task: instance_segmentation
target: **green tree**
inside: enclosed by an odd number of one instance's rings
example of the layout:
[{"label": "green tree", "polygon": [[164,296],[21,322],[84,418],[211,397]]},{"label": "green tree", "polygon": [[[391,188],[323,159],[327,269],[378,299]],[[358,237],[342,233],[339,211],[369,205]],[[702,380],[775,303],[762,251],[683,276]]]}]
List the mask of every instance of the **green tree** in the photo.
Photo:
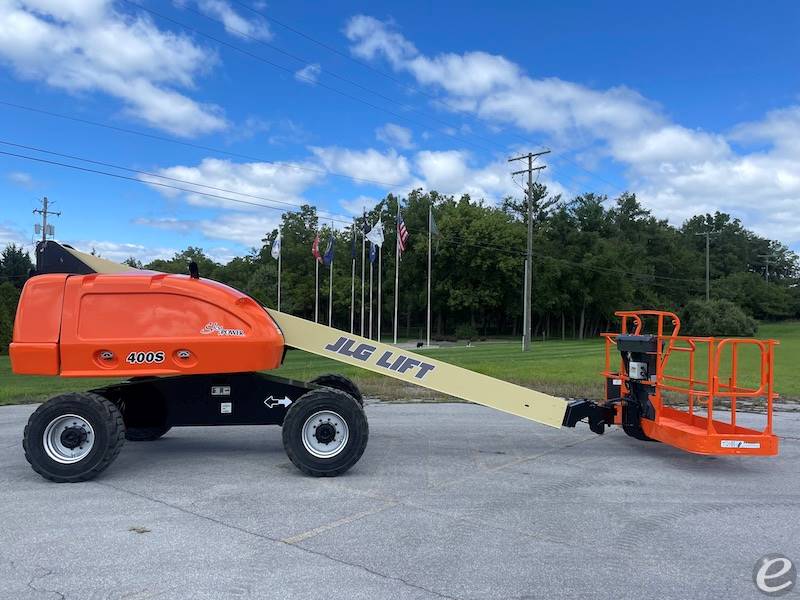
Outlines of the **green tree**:
[{"label": "green tree", "polygon": [[23,247],[12,243],[6,246],[0,254],[0,282],[5,281],[9,281],[16,287],[21,289],[30,272],[33,267],[29,254],[25,251]]},{"label": "green tree", "polygon": [[727,300],[713,300],[709,301],[691,300],[682,311],[682,331],[689,335],[702,336],[739,336],[750,337],[755,335],[757,330],[757,322],[745,314],[739,306]]},{"label": "green tree", "polygon": [[14,319],[15,314],[20,295],[19,290],[11,283],[7,281],[0,283],[0,353],[6,353],[12,338]]}]

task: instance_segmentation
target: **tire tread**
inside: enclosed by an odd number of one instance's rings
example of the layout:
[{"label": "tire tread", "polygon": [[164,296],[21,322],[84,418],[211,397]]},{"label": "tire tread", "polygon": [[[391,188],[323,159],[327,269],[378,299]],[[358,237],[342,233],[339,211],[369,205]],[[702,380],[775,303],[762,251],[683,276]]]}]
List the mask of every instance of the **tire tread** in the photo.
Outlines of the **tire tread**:
[{"label": "tire tread", "polygon": [[[358,462],[365,451],[369,435],[367,419],[362,406],[350,395],[334,388],[327,387],[326,389],[318,389],[309,391],[289,407],[286,414],[282,431],[282,437],[285,450],[291,462],[302,472],[307,475],[317,477],[335,477],[345,472]],[[298,413],[302,410],[303,404],[317,399],[321,399],[332,394],[347,401],[354,402],[357,406],[357,418],[362,422],[358,424],[362,431],[361,437],[351,459],[339,468],[324,471],[310,467],[302,462],[289,441],[290,429],[293,425]]]},{"label": "tire tread", "polygon": [[[109,400],[97,394],[89,392],[72,392],[59,395],[42,404],[34,411],[25,427],[23,437],[23,447],[26,459],[34,471],[46,479],[59,483],[66,482],[70,483],[90,480],[107,468],[118,456],[125,442],[125,427],[122,415],[117,406]],[[90,470],[73,476],[65,476],[52,474],[42,469],[31,455],[28,443],[28,436],[31,422],[38,418],[53,405],[60,402],[77,402],[93,404],[99,411],[108,426],[109,434],[108,446],[103,454],[102,460]]]}]

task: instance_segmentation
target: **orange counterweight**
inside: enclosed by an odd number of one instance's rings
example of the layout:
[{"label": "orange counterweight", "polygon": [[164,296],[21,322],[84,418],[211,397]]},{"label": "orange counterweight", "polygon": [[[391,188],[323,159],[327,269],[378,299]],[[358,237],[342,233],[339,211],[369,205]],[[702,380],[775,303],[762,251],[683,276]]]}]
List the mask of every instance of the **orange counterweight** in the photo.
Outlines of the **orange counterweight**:
[{"label": "orange counterweight", "polygon": [[250,297],[228,286],[211,280],[137,270],[122,273],[78,275],[46,274],[30,278],[23,290],[10,349],[13,371],[18,374],[57,375],[72,377],[124,377],[245,372],[275,369],[280,366],[284,352],[283,333],[263,308]]}]

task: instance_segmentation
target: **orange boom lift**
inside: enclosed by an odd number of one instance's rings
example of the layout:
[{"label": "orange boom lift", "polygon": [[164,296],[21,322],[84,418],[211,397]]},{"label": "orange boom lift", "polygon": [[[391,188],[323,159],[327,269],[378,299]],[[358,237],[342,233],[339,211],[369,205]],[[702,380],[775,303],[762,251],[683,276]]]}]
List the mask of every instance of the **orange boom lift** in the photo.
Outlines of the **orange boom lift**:
[{"label": "orange boom lift", "polygon": [[[201,278],[193,263],[187,276],[134,269],[82,253],[49,240],[37,246],[37,273],[25,283],[17,313],[10,353],[14,373],[71,377],[119,377],[121,382],[82,393],[61,394],[45,402],[31,415],[22,440],[26,457],[35,471],[55,482],[74,482],[92,478],[113,462],[124,442],[155,440],[176,426],[280,424],[286,454],[301,471],[318,477],[342,474],[359,460],[367,444],[368,426],[361,393],[353,382],[340,375],[325,375],[306,383],[264,374],[279,367],[291,346],[555,427],[587,422],[591,430],[602,435],[607,426],[617,425],[634,438],[661,442],[699,454],[775,455],[779,441],[772,431],[774,341],[681,337],[678,316],[662,311],[622,311],[620,333],[605,333],[605,401],[563,400],[378,342],[265,308],[247,295],[221,283]],[[766,412],[766,425],[761,431],[738,425],[737,399],[758,403]],[[738,373],[741,349],[758,353],[760,370],[746,385]]]}]

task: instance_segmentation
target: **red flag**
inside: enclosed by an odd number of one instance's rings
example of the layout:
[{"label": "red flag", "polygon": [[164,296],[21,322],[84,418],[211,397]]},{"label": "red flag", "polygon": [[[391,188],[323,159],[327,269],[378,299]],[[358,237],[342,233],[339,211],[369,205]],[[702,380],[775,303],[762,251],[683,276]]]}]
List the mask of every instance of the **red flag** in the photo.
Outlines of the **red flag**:
[{"label": "red flag", "polygon": [[319,249],[320,239],[319,234],[317,234],[313,242],[312,247],[312,254],[317,261],[321,263],[323,259]]}]

